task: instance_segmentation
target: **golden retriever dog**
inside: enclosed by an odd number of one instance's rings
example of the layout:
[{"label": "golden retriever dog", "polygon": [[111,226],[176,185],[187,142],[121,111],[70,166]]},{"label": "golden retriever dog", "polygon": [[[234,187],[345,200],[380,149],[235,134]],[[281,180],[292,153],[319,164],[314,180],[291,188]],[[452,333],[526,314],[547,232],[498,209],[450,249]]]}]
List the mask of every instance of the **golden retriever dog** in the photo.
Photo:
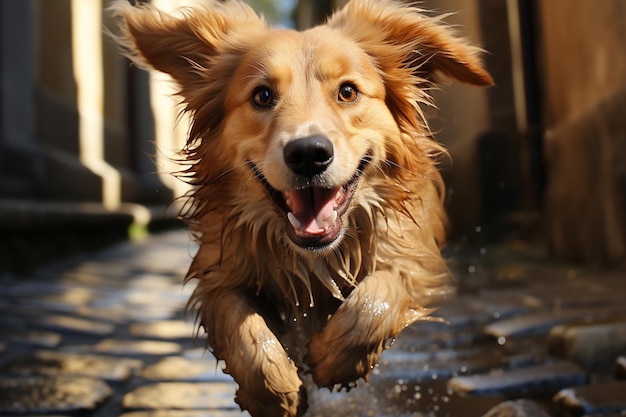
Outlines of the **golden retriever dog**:
[{"label": "golden retriever dog", "polygon": [[189,167],[180,174],[194,186],[189,206],[182,214],[200,245],[186,279],[198,282],[189,305],[196,309],[208,346],[238,383],[237,403],[255,417],[301,416],[307,408],[306,391],[300,375],[310,373],[317,386],[349,389],[359,378],[367,378],[389,340],[410,324],[432,313],[431,305],[448,292],[448,271],[439,251],[445,236],[444,187],[436,164],[445,151],[431,136],[421,108],[432,104],[428,92],[448,78],[483,87],[493,82],[478,58],[479,50],[460,39],[437,17],[429,16],[414,6],[391,0],[353,0],[324,24],[302,32],[270,27],[247,4],[231,0],[183,10],[173,16],[144,3],[134,6],[122,1],[112,8],[119,21],[117,40],[134,63],[170,74],[177,83],[184,108],[193,121],[182,157]]}]

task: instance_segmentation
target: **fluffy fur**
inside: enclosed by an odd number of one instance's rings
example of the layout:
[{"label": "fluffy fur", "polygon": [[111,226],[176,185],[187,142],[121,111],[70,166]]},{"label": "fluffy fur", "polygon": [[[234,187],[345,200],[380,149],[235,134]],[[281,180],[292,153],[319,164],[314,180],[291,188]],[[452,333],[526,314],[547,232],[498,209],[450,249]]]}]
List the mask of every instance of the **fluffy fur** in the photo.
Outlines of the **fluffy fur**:
[{"label": "fluffy fur", "polygon": [[215,2],[203,8],[183,9],[179,16],[168,15],[148,5],[132,6],[124,1],[113,6],[120,23],[117,39],[135,63],[171,74],[179,86],[179,95],[193,122],[183,156],[190,168],[180,174],[195,187],[183,215],[200,245],[186,280],[198,282],[189,306],[196,308],[209,347],[239,384],[237,402],[254,416],[300,416],[306,409],[306,393],[298,372],[310,372],[317,385],[348,387],[358,378],[367,378],[388,340],[415,321],[430,314],[432,304],[448,293],[446,266],[438,250],[444,239],[443,184],[435,164],[445,150],[431,138],[420,107],[431,103],[427,92],[446,77],[483,87],[492,83],[477,57],[479,50],[458,39],[437,17],[429,17],[415,7],[389,0],[354,0],[322,25],[303,32],[270,28],[247,6],[239,1]]}]

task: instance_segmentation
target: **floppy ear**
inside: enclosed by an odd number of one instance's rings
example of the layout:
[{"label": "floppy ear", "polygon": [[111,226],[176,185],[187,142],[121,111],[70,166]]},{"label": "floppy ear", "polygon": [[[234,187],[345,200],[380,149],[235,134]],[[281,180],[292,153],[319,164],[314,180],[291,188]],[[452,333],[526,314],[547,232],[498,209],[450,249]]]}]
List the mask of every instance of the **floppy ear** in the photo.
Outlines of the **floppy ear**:
[{"label": "floppy ear", "polygon": [[264,22],[249,6],[239,1],[220,2],[215,1],[205,8],[179,9],[179,16],[170,15],[146,4],[131,6],[127,0],[120,0],[110,8],[119,23],[117,33],[111,36],[125,49],[125,54],[138,65],[147,69],[152,68],[170,74],[179,85],[178,95],[182,97],[183,111],[194,114],[192,126],[188,142],[192,155],[196,139],[207,137],[212,129],[220,123],[224,115],[224,104],[227,87],[241,57],[253,44],[260,31],[266,30]]},{"label": "floppy ear", "polygon": [[202,78],[202,71],[210,67],[212,58],[217,55],[237,27],[264,26],[263,22],[252,9],[241,2],[213,3],[210,8],[180,9],[180,16],[174,16],[163,12],[150,5],[131,6],[127,0],[122,0],[112,5],[111,11],[119,21],[119,33],[114,35],[115,40],[125,48],[126,55],[140,66],[153,68],[171,75],[183,88]]},{"label": "floppy ear", "polygon": [[340,12],[334,15],[328,22],[329,26],[341,29],[353,37],[379,64],[383,73],[391,74],[395,69],[410,69],[412,74],[427,82],[438,83],[442,82],[442,75],[466,83],[479,86],[488,86],[493,84],[492,78],[483,68],[478,55],[482,50],[467,44],[464,40],[454,36],[451,29],[441,22],[442,17],[428,17],[421,13],[420,9],[398,2],[381,0],[375,1],[370,0],[358,1],[353,0]]}]

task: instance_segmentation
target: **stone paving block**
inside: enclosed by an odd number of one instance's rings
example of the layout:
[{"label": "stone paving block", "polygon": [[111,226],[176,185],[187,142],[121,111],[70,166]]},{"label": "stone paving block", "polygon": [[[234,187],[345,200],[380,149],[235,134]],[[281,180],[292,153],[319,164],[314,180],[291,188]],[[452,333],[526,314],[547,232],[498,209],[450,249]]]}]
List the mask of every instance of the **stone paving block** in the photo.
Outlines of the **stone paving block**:
[{"label": "stone paving block", "polygon": [[507,401],[501,403],[487,412],[483,417],[550,417],[546,410],[540,406],[537,402],[525,399],[519,399],[521,400]]},{"label": "stone paving block", "polygon": [[24,376],[43,375],[77,375],[101,379],[111,382],[127,381],[137,369],[143,366],[143,362],[135,359],[115,358],[97,355],[50,351],[40,351],[33,355],[15,359],[0,367],[0,371]]},{"label": "stone paving block", "polygon": [[[70,279],[74,282],[95,286],[113,288],[124,288],[126,284],[118,278],[132,276],[132,272],[135,267],[132,263],[124,262],[120,259],[115,259],[111,255],[111,262],[104,262],[97,259],[100,254],[93,254],[91,259],[85,260],[81,262],[73,268],[68,271],[62,271],[64,278]],[[130,252],[127,256],[132,259]]]},{"label": "stone paving block", "polygon": [[[587,276],[580,276],[576,278],[568,277],[566,283],[560,282],[552,279],[554,277],[544,277],[543,280],[554,280],[551,282],[541,282],[532,284],[526,289],[526,293],[540,300],[545,305],[560,309],[579,309],[603,307],[623,307],[624,301],[624,294],[617,291],[610,291],[598,282],[600,277],[591,275]],[[566,274],[572,272],[576,275],[575,271],[571,271]],[[527,279],[531,279],[530,275]]]},{"label": "stone paving block", "polygon": [[129,409],[240,409],[234,400],[237,387],[236,383],[214,382],[205,383],[171,382],[159,383],[141,386],[126,394],[123,399],[123,408]]},{"label": "stone paving block", "polygon": [[2,300],[0,297],[0,328],[5,329],[17,329],[26,327],[26,318],[21,315],[16,314],[16,309],[14,306],[4,305],[2,304]]},{"label": "stone paving block", "polygon": [[121,324],[126,323],[131,323],[136,321],[145,322],[149,322],[155,320],[167,320],[173,318],[179,311],[183,311],[181,306],[172,306],[171,303],[160,303],[153,305],[147,304],[137,305],[125,303],[120,297],[103,298],[92,305],[83,307],[79,312],[80,313],[98,320]]},{"label": "stone paving block", "polygon": [[0,414],[8,415],[41,414],[57,414],[87,412],[92,411],[112,395],[110,387],[104,382],[98,379],[83,377],[59,375],[55,376],[9,377],[0,377]]},{"label": "stone paving block", "polygon": [[0,340],[13,344],[27,345],[42,348],[54,348],[59,346],[62,341],[62,337],[59,333],[44,331],[32,331],[20,329],[8,329],[0,329]]},{"label": "stone paving block", "polygon": [[492,290],[488,291],[483,290],[472,298],[472,302],[480,305],[483,311],[487,313],[491,319],[502,319],[527,313],[538,307],[538,301],[534,298],[519,291]]},{"label": "stone paving block", "polygon": [[129,356],[147,355],[162,356],[178,354],[182,352],[182,347],[179,343],[150,340],[135,340],[129,339],[125,340],[117,339],[106,339],[99,342],[92,347],[92,351],[96,353]]},{"label": "stone paving block", "polygon": [[198,359],[202,359],[213,360],[215,359],[214,355],[210,352],[204,347],[195,347],[190,349],[186,349],[182,354],[183,357],[191,360]]},{"label": "stone paving block", "polygon": [[448,382],[448,388],[462,395],[475,395],[479,396],[519,394],[531,394],[555,392],[565,387],[580,385],[587,382],[587,374],[580,366],[572,362],[563,361],[524,368],[509,370],[494,370],[488,373],[454,377]]},{"label": "stone paving block", "polygon": [[481,349],[465,350],[446,350],[430,352],[408,352],[396,349],[392,349],[384,352],[379,363],[380,373],[378,379],[418,381],[444,380],[456,375],[483,372],[495,368],[499,368],[507,365],[507,359],[490,347],[486,346]]},{"label": "stone paving block", "polygon": [[612,382],[600,383],[563,389],[556,394],[553,401],[562,409],[574,415],[592,414],[593,413],[601,414],[618,413],[626,414],[626,382],[621,381],[617,382]]},{"label": "stone paving block", "polygon": [[575,361],[590,369],[612,366],[616,358],[626,350],[626,320],[620,320],[614,322],[565,325],[557,326],[550,331],[548,342],[549,353],[562,358]]},{"label": "stone paving block", "polygon": [[171,284],[166,288],[157,289],[153,288],[144,288],[145,284],[137,286],[133,285],[136,282],[132,281],[129,284],[129,288],[118,294],[118,296],[124,304],[139,306],[146,305],[164,305],[173,306],[184,308],[188,299],[189,298],[182,294],[182,280],[176,287],[176,291]]},{"label": "stone paving block", "polygon": [[463,348],[487,342],[492,342],[492,338],[488,336],[478,328],[453,328],[444,323],[434,322],[419,322],[410,326],[401,333],[394,344],[408,351],[442,349],[452,349]]},{"label": "stone paving block", "polygon": [[122,326],[127,324],[133,321],[133,315],[137,315],[137,312],[133,309],[131,307],[117,304],[111,304],[105,307],[82,306],[75,312],[79,316],[100,322],[104,322]]},{"label": "stone paving block", "polygon": [[98,291],[114,291],[124,287],[125,283],[119,280],[119,277],[126,277],[130,276],[129,265],[114,263],[107,265],[84,262],[73,268],[64,269],[57,272],[47,271],[43,276],[53,279],[62,279],[69,284],[78,285]]},{"label": "stone paving block", "polygon": [[34,327],[64,333],[78,333],[101,337],[110,335],[115,331],[115,327],[112,323],[107,323],[75,317],[59,315],[46,314],[31,322]]},{"label": "stone paving block", "polygon": [[168,274],[149,271],[143,271],[134,273],[129,283],[128,288],[130,291],[137,290],[144,292],[153,292],[168,295],[173,298],[179,298],[179,296],[186,295],[182,283],[183,275],[174,280]]},{"label": "stone paving block", "polygon": [[95,294],[90,289],[61,282],[58,280],[23,279],[17,278],[11,285],[1,284],[3,296],[8,296],[15,300],[17,299],[20,303],[29,298],[38,299],[48,299],[76,305],[84,304],[94,298]]},{"label": "stone paving block", "polygon": [[129,335],[136,337],[158,339],[191,339],[195,338],[197,327],[192,323],[182,320],[161,320],[147,323],[134,323],[129,326]]},{"label": "stone paving block", "polygon": [[215,358],[189,359],[178,356],[170,356],[162,359],[158,362],[143,369],[139,376],[145,379],[157,381],[174,381],[197,382],[209,382],[213,381],[230,382],[234,382],[231,376],[223,373],[222,367]]},{"label": "stone paving block", "polygon": [[80,307],[90,304],[88,303],[98,295],[91,291],[84,291],[80,288],[66,288],[63,293],[57,294],[35,294],[25,297],[20,297],[18,303],[20,308],[35,310],[40,312],[45,311],[63,314],[74,314]]},{"label": "stone paving block", "polygon": [[440,304],[434,314],[434,316],[443,318],[451,328],[464,327],[470,327],[487,323],[496,319],[500,319],[524,313],[530,310],[533,304],[526,295],[507,291],[484,291],[477,294],[465,295],[459,295],[444,301]]},{"label": "stone paving block", "polygon": [[492,320],[491,313],[487,311],[480,305],[474,301],[472,296],[461,295],[450,299],[444,300],[438,307],[434,315],[445,320],[448,326],[456,328],[461,327],[468,327],[481,325]]},{"label": "stone paving block", "polygon": [[571,322],[576,321],[590,320],[596,318],[600,319],[620,311],[626,308],[626,306],[611,308],[593,308],[547,311],[540,311],[490,323],[483,330],[488,334],[497,338],[504,338],[524,336],[530,334],[547,332],[554,326]]}]

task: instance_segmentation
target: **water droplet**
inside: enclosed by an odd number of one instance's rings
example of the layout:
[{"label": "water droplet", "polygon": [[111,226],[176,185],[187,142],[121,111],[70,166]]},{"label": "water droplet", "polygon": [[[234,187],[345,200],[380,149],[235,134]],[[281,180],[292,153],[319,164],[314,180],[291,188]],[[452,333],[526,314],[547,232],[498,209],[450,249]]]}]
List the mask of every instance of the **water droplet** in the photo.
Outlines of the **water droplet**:
[{"label": "water droplet", "polygon": [[482,229],[481,226],[476,226],[475,229],[476,232],[479,233],[483,230]]},{"label": "water droplet", "polygon": [[480,253],[481,255],[485,255],[487,251],[487,249],[483,247],[483,248],[480,249]]},{"label": "water droplet", "polygon": [[506,338],[504,336],[500,336],[499,338],[498,336],[497,343],[502,346],[506,343]]},{"label": "water droplet", "polygon": [[396,339],[395,337],[391,337],[387,339],[384,344],[384,348],[385,350],[390,349],[393,345],[395,343]]},{"label": "water droplet", "polygon": [[471,264],[468,268],[468,272],[471,274],[475,273],[476,271],[476,266],[472,265]]}]

